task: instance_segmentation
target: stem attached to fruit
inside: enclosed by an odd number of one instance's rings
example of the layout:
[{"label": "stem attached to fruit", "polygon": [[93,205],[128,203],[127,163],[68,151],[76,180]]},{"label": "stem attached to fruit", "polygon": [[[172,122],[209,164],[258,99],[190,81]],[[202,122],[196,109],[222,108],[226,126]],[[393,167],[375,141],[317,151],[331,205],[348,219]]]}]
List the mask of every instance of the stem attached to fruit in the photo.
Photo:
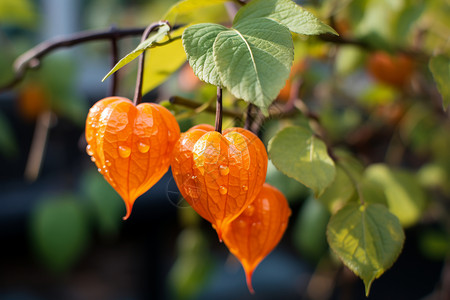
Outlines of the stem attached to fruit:
[{"label": "stem attached to fruit", "polygon": [[[142,86],[144,69],[145,57],[145,52],[147,51],[143,51],[140,56],[139,59],[138,67],[136,84],[135,88],[135,92],[133,100],[134,105],[137,105],[141,103],[142,99]],[[168,24],[167,20],[162,22],[154,23],[151,24],[147,27],[142,35],[141,42],[142,43],[149,37],[150,33],[159,27],[164,24]]]},{"label": "stem attached to fruit", "polygon": [[[117,40],[116,36],[112,36],[111,39],[111,60],[112,68],[115,66],[118,61],[118,47]],[[117,95],[118,77],[118,73],[116,71],[112,76],[112,83],[111,81],[109,96],[113,96]],[[111,26],[111,31],[117,30],[116,29],[115,25]]]},{"label": "stem attached to fruit", "polygon": [[222,133],[222,89],[219,85],[217,88],[217,95],[216,110],[215,129],[217,132]]},{"label": "stem attached to fruit", "polygon": [[253,117],[251,115],[254,105],[250,103],[247,108],[246,115],[245,123],[244,125],[244,129],[251,130],[251,126],[253,122]]}]

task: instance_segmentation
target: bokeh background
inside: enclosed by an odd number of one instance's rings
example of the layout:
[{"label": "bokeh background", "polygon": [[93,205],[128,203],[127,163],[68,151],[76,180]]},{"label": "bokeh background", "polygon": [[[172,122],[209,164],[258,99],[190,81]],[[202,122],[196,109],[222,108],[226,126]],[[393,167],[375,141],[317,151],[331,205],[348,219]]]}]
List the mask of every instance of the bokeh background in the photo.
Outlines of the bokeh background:
[{"label": "bokeh background", "polygon": [[[341,265],[327,247],[325,232],[330,213],[326,206],[315,200],[308,189],[278,172],[273,165],[269,165],[267,181],[282,190],[288,199],[292,210],[289,227],[281,243],[256,269],[253,279],[256,295],[249,295],[240,263],[229,254],[208,223],[200,219],[180,197],[170,173],[137,201],[129,221],[121,221],[126,209],[121,199],[103,179],[85,151],[84,123],[89,107],[108,95],[110,81],[100,82],[111,67],[109,42],[97,41],[54,51],[43,59],[39,68],[29,71],[21,82],[0,95],[0,299],[332,299],[365,299],[363,282]],[[313,113],[317,114],[331,144],[353,154],[365,166],[381,162],[407,171],[411,179],[405,186],[419,186],[424,193],[422,217],[406,230],[406,242],[402,253],[393,267],[374,283],[369,299],[449,299],[450,279],[449,251],[450,141],[449,114],[442,111],[442,99],[437,90],[428,67],[429,55],[450,53],[450,8],[447,0],[379,0],[313,1],[297,1],[331,24],[343,37],[356,43],[338,44],[318,38],[296,37],[296,59],[288,87],[279,95],[278,105],[289,105],[289,93],[295,84],[298,93]],[[93,29],[144,27],[160,18],[175,1],[65,0],[0,0],[0,86],[6,85],[13,76],[12,66],[16,58],[39,43],[56,37]],[[205,103],[215,94],[215,88],[199,83],[186,64],[143,98],[147,101],[165,100],[174,94]],[[207,112],[200,113],[181,107],[172,107],[178,116],[182,130],[201,122],[213,123],[214,116]],[[119,72],[119,96],[132,97],[137,64],[132,63]],[[265,143],[288,121],[271,120],[263,124],[260,135]],[[140,37],[123,38],[119,44],[121,57],[136,47]],[[224,126],[239,125],[241,121],[227,118]],[[303,116],[293,116],[294,122],[306,122]],[[225,104],[232,107],[230,96],[225,95]]]}]

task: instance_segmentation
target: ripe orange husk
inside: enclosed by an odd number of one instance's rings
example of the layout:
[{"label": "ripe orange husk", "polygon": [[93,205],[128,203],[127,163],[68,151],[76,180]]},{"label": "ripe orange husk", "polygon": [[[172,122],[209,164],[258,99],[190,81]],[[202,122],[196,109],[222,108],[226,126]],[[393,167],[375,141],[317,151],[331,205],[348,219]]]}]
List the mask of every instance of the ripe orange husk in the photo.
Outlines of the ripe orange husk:
[{"label": "ripe orange husk", "polygon": [[384,52],[379,51],[372,54],[369,58],[367,67],[372,76],[377,80],[384,83],[397,87],[402,87],[409,82],[414,71],[414,64],[412,59],[408,56],[404,54],[399,54],[395,56],[388,54]]},{"label": "ripe orange husk", "polygon": [[170,165],[170,160],[174,146],[180,135],[180,130],[178,124],[172,114],[166,109],[158,104],[144,103],[134,106],[130,100],[120,97],[109,97],[99,101],[90,109],[86,122],[86,139],[88,143],[87,151],[97,166],[99,171],[124,200],[127,212],[124,221],[130,216],[133,204],[137,198],[148,190],[167,172]]},{"label": "ripe orange husk", "polygon": [[264,145],[258,137],[249,131],[241,128],[231,128],[226,130],[221,134],[208,125],[199,125],[192,128],[182,135],[175,147],[171,165],[175,181],[181,193],[186,200],[202,217],[211,222],[221,241],[223,229],[247,207],[256,197],[259,193],[266,177],[268,157]]},{"label": "ripe orange husk", "polygon": [[287,200],[279,190],[266,183],[265,183],[259,194],[253,202],[234,220],[224,230],[223,235],[223,239],[230,252],[238,258],[242,265],[245,271],[247,284],[250,292],[254,293],[251,281],[252,275],[255,269],[258,265],[275,247],[281,239],[287,227],[288,219],[291,213]]}]

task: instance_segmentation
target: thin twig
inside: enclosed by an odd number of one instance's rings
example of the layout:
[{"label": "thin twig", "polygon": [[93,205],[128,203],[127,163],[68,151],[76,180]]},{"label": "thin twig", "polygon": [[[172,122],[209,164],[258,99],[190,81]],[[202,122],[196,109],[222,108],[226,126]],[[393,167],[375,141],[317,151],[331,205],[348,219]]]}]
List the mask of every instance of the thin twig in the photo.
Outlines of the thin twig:
[{"label": "thin twig", "polygon": [[[111,37],[111,68],[115,68],[114,67],[118,61],[118,54],[119,56],[118,49],[117,39],[115,36]],[[116,71],[113,75],[112,73],[112,78],[110,87],[110,91],[109,96],[113,96],[117,95],[118,79],[118,74]],[[115,30],[115,26],[111,26],[111,30]]]},{"label": "thin twig", "polygon": [[222,115],[223,111],[222,106],[222,89],[219,85],[217,88],[217,93],[216,110],[215,129],[216,132],[222,133]]}]

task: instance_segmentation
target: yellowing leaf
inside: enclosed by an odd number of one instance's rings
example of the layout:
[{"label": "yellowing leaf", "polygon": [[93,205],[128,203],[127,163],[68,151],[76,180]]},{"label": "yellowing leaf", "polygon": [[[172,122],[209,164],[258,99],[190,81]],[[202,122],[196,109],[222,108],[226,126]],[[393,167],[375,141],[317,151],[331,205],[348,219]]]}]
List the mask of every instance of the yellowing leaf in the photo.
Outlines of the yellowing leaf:
[{"label": "yellowing leaf", "polygon": [[365,174],[366,179],[378,185],[385,194],[389,210],[398,217],[401,223],[405,228],[416,223],[420,218],[425,205],[425,196],[424,192],[413,175],[403,170],[391,170],[386,165],[380,164],[369,166]]},{"label": "yellowing leaf", "polygon": [[228,18],[225,8],[223,4],[229,0],[182,0],[173,5],[162,19],[169,21],[172,25],[186,23],[184,24],[195,22],[195,23],[208,22],[214,22],[219,23],[224,20],[224,16]]},{"label": "yellowing leaf", "polygon": [[[171,75],[181,67],[186,61],[186,55],[182,45],[181,38],[174,41],[161,47],[155,47],[149,50],[145,60],[144,76],[143,81],[143,92],[144,94],[150,91],[162,83]],[[170,36],[175,37],[180,36],[186,27],[182,27],[172,32]],[[167,36],[160,42],[162,43],[168,40]]]},{"label": "yellowing leaf", "polygon": [[347,205],[332,216],[327,228],[327,237],[329,245],[342,261],[348,267],[357,275],[363,279],[366,289],[366,296],[368,296],[371,285],[375,279],[379,278],[396,260],[400,253],[405,239],[404,233],[397,217],[390,213],[386,207],[380,204],[369,204],[361,205],[356,203]]}]

